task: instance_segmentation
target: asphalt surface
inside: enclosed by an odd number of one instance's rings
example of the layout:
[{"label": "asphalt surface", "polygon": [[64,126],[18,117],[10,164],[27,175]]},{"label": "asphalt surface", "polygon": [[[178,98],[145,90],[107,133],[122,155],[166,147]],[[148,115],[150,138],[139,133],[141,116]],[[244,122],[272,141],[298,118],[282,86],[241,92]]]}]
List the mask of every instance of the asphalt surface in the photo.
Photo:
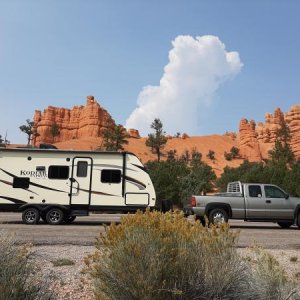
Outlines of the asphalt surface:
[{"label": "asphalt surface", "polygon": [[[42,222],[36,225],[26,225],[22,223],[21,217],[21,213],[0,213],[0,230],[14,234],[19,243],[31,243],[35,245],[93,245],[97,236],[101,233],[105,232],[105,226],[113,222],[120,222],[122,215],[118,214],[93,214],[87,217],[78,217],[72,224],[64,225],[48,225]],[[240,231],[238,246],[242,248],[251,246],[256,243],[268,249],[283,249],[300,250],[300,230],[295,225],[289,229],[283,229],[274,223],[249,222],[230,220],[231,229]]]}]

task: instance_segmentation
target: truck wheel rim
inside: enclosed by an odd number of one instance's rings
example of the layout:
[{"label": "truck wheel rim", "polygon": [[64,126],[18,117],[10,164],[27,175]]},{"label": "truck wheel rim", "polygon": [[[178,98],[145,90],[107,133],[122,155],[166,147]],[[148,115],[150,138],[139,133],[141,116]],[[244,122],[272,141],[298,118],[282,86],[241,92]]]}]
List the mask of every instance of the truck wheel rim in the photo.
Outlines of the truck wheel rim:
[{"label": "truck wheel rim", "polygon": [[213,219],[213,223],[216,224],[221,224],[225,223],[225,218],[223,214],[221,213],[216,213],[215,215],[214,213]]},{"label": "truck wheel rim", "polygon": [[27,222],[31,222],[35,221],[36,217],[36,215],[34,211],[29,211],[25,214],[25,218]]}]

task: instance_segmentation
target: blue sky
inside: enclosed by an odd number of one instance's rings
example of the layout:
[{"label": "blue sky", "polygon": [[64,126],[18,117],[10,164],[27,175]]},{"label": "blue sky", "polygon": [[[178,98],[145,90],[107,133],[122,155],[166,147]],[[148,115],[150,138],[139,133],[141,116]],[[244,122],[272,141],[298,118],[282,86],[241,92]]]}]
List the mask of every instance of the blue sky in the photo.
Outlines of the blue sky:
[{"label": "blue sky", "polygon": [[[101,105],[109,111],[117,123],[124,124],[136,107],[139,95],[145,86],[157,86],[164,73],[164,68],[169,62],[168,55],[177,36],[188,35],[193,37],[209,35],[216,36],[225,45],[228,52],[237,51],[243,66],[239,73],[219,86],[208,105],[199,105],[197,112],[197,135],[221,134],[227,131],[237,131],[241,117],[263,121],[265,113],[272,112],[279,106],[285,112],[293,105],[300,104],[300,32],[300,1],[261,0],[243,1],[188,0],[184,1],[172,0],[159,1],[133,0],[88,1],[64,0],[59,1],[51,0],[0,0],[0,102],[1,106],[0,133],[3,137],[7,131],[9,140],[14,143],[26,143],[26,137],[18,128],[28,118],[32,118],[35,109],[43,110],[49,105],[72,108],[74,105],[85,104],[86,95],[94,95]],[[187,116],[183,116],[187,123],[191,122]]]}]

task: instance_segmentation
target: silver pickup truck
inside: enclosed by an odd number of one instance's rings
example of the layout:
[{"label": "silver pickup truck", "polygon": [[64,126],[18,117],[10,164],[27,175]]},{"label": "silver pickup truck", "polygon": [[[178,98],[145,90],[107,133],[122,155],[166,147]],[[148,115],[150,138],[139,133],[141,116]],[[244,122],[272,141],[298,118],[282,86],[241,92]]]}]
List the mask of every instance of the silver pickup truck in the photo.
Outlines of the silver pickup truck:
[{"label": "silver pickup truck", "polygon": [[238,182],[228,183],[227,192],[208,196],[199,196],[193,195],[188,209],[189,213],[195,215],[203,223],[206,215],[210,223],[216,224],[228,222],[228,219],[241,219],[247,221],[253,221],[276,222],[283,228],[288,228],[295,223],[300,229],[300,198],[291,197],[280,188],[274,185],[268,184],[242,183]]}]

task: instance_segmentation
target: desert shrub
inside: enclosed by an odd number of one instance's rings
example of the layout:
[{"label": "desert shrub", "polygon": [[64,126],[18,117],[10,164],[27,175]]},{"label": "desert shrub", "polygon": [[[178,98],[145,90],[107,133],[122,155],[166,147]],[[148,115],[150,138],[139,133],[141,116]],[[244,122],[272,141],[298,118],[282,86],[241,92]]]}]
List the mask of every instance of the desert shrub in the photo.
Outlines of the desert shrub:
[{"label": "desert shrub", "polygon": [[262,299],[291,299],[300,299],[300,287],[295,284],[289,280],[286,273],[282,267],[272,254],[261,248],[255,246],[254,251],[255,254],[253,271],[257,280],[257,286],[261,292],[260,297]]},{"label": "desert shrub", "polygon": [[260,293],[258,286],[249,266],[237,253],[235,246],[237,235],[225,225],[220,227],[204,227],[198,222],[191,222],[184,218],[182,214],[153,212],[146,211],[125,217],[121,224],[108,227],[106,235],[98,238],[96,244],[97,249],[95,253],[86,258],[87,269],[93,279],[95,299],[137,299],[141,300],[180,299],[264,299],[259,297]]},{"label": "desert shrub", "polygon": [[28,249],[25,247],[16,245],[16,242],[12,236],[8,236],[6,232],[0,232],[0,299],[19,300],[48,299],[52,299],[46,287],[39,284],[35,275],[34,276],[35,269],[28,255]]}]

